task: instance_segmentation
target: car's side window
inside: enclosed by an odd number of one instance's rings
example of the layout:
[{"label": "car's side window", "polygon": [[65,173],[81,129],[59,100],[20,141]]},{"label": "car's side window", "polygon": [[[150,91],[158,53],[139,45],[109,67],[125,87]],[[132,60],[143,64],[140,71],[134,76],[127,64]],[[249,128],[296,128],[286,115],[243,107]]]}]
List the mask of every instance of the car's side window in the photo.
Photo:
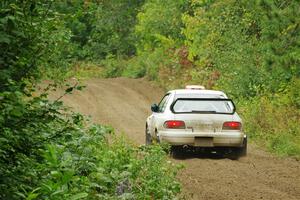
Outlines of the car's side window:
[{"label": "car's side window", "polygon": [[161,101],[158,106],[159,108],[158,112],[164,112],[165,109],[169,98],[170,96],[170,94],[166,94]]}]

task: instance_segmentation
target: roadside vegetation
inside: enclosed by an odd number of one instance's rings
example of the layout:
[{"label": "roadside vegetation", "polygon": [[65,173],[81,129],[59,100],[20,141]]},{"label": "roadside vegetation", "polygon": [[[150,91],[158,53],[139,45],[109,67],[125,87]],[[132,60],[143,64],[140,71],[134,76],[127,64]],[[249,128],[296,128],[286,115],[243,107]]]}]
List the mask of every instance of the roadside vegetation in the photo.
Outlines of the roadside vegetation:
[{"label": "roadside vegetation", "polygon": [[[116,137],[111,127],[94,124],[85,117],[66,108],[61,100],[63,96],[51,101],[48,98],[48,94],[56,90],[58,85],[63,83],[64,78],[77,75],[84,77],[96,74],[95,65],[85,66],[82,70],[79,60],[87,55],[86,50],[80,47],[85,44],[75,33],[85,34],[90,25],[83,20],[89,20],[89,13],[83,9],[99,10],[102,15],[101,7],[81,1],[74,3],[56,1],[33,1],[5,0],[0,2],[0,46],[1,50],[0,67],[0,199],[51,199],[55,200],[66,199],[76,200],[81,199],[174,199],[180,191],[180,186],[175,178],[178,167],[167,161],[165,150],[161,146],[143,147],[136,147],[121,137]],[[83,88],[79,83],[67,86],[64,96]],[[47,78],[55,81],[42,89],[38,90],[39,81]],[[77,70],[70,71],[70,66],[75,66]],[[91,48],[95,48],[96,43],[91,43]]]}]

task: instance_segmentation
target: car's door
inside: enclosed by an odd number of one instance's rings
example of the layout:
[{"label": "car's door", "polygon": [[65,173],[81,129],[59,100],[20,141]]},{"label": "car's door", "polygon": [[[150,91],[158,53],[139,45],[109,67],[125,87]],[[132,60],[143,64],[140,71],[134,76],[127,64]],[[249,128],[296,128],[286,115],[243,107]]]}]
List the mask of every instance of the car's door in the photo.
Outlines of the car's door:
[{"label": "car's door", "polygon": [[151,129],[151,133],[152,137],[157,137],[156,132],[157,125],[163,117],[167,105],[171,95],[169,94],[171,93],[167,93],[162,99],[158,105],[158,112],[153,112],[151,120],[151,126],[150,124]]}]

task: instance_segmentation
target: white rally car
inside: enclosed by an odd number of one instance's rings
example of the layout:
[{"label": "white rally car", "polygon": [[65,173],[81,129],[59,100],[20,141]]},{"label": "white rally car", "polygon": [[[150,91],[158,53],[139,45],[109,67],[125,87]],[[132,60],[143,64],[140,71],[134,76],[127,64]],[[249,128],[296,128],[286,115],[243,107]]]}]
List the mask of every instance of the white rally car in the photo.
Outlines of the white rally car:
[{"label": "white rally car", "polygon": [[152,115],[147,118],[146,125],[146,145],[152,144],[153,141],[160,142],[166,142],[170,144],[173,151],[177,151],[183,148],[207,150],[213,152],[219,152],[237,158],[241,156],[245,156],[247,152],[247,138],[242,129],[242,123],[241,119],[236,112],[235,106],[232,100],[227,98],[226,94],[221,91],[209,90],[205,90],[203,86],[187,86],[186,89],[180,89],[167,92],[158,105],[154,104],[151,107]]}]

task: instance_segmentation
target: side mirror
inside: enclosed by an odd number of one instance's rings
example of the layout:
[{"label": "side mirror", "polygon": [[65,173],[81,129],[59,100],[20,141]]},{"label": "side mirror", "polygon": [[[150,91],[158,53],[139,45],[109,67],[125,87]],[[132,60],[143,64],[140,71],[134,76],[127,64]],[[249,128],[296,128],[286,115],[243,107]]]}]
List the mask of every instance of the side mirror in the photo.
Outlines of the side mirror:
[{"label": "side mirror", "polygon": [[152,106],[151,104],[151,111],[154,112],[158,112],[159,108],[157,104],[153,104]]}]

